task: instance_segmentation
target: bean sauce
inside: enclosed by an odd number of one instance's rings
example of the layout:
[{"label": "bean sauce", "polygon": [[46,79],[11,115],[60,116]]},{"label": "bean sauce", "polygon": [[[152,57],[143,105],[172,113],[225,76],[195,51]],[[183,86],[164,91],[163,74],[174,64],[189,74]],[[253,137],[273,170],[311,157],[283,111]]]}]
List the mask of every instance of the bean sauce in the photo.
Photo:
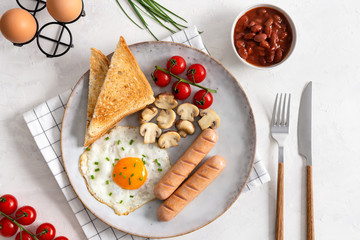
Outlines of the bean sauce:
[{"label": "bean sauce", "polygon": [[235,47],[239,55],[249,63],[258,66],[269,66],[281,62],[289,52],[292,42],[292,30],[288,21],[284,15],[278,11],[274,9],[266,7],[261,7],[252,9],[245,13],[238,21],[235,27],[234,40]]}]

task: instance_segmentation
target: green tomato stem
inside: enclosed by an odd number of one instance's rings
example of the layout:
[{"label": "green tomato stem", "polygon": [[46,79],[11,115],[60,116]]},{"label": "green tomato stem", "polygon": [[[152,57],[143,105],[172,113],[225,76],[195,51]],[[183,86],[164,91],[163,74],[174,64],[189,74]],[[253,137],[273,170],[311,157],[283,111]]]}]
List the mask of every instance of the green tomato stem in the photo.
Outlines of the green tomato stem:
[{"label": "green tomato stem", "polygon": [[168,74],[174,77],[180,81],[178,82],[184,82],[189,84],[200,88],[212,93],[217,93],[217,90],[207,88],[200,85],[194,82],[191,82],[180,77],[156,65],[155,68]]},{"label": "green tomato stem", "polygon": [[0,211],[0,215],[2,215],[7,218],[15,224],[22,230],[26,232],[34,238],[34,240],[40,240],[35,236],[37,235],[35,235],[30,232],[15,220],[11,217],[4,213]]}]

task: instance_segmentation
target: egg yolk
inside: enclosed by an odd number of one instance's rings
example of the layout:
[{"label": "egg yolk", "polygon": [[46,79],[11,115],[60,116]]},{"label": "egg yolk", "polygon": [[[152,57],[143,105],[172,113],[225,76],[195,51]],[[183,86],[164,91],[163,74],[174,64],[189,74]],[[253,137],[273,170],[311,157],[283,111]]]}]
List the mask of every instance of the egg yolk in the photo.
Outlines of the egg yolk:
[{"label": "egg yolk", "polygon": [[116,164],[113,170],[113,181],[119,186],[124,189],[128,189],[131,190],[140,188],[145,182],[147,177],[147,171],[145,166],[143,162],[140,158],[131,157],[127,157],[119,160]]}]

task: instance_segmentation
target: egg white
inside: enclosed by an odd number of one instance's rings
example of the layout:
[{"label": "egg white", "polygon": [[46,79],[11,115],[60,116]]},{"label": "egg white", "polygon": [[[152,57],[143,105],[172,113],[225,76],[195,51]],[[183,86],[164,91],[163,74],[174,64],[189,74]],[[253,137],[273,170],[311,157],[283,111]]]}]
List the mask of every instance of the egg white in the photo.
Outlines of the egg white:
[{"label": "egg white", "polygon": [[[134,127],[116,126],[113,130],[96,141],[92,145],[87,148],[80,158],[80,171],[86,182],[87,187],[90,193],[99,201],[114,209],[115,213],[119,215],[126,215],[150,201],[155,199],[153,191],[156,184],[171,167],[169,158],[166,150],[159,148],[157,144],[144,144],[143,139],[139,134],[139,127]],[[147,178],[145,182],[140,188],[133,190],[126,190],[117,185],[112,179],[113,164],[117,163],[116,159],[121,159],[127,157],[137,157],[144,160],[147,171]],[[98,165],[94,164],[98,161]],[[155,161],[157,158],[157,164]]]}]

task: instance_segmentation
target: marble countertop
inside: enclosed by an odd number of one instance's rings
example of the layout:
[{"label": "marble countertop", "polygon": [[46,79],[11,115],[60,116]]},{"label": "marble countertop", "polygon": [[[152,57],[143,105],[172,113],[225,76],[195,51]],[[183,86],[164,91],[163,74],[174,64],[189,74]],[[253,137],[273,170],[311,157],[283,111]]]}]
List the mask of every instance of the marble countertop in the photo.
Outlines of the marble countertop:
[{"label": "marble countertop", "polygon": [[[255,190],[242,195],[226,213],[209,225],[195,232],[175,239],[274,239],[277,160],[277,146],[269,134],[269,122],[275,95],[279,92],[290,92],[292,96],[292,110],[290,135],[285,145],[285,239],[306,239],[305,171],[304,163],[297,151],[297,113],[302,89],[308,81],[313,81],[313,142],[315,226],[317,239],[356,239],[360,231],[360,175],[360,149],[359,145],[360,121],[360,99],[359,62],[360,44],[356,43],[360,36],[360,2],[355,0],[343,1],[292,1],[278,0],[273,3],[287,10],[296,24],[298,35],[297,46],[291,58],[284,64],[272,70],[258,70],[247,67],[238,60],[232,49],[230,38],[231,27],[234,19],[241,10],[255,2],[249,0],[239,1],[224,0],[214,1],[172,1],[158,0],[165,5],[187,19],[190,25],[196,25],[202,33],[202,38],[210,53],[234,74],[246,92],[254,110],[258,136],[258,154],[263,158],[273,180]],[[15,47],[0,35],[0,194],[11,193],[17,197],[20,205],[33,205],[38,211],[38,223],[50,222],[55,225],[59,234],[65,235],[70,239],[86,239],[84,234],[40,153],[22,117],[22,113],[73,86],[89,65],[90,47],[96,47],[106,53],[112,52],[120,35],[125,36],[129,44],[153,39],[149,33],[138,28],[129,21],[117,6],[115,0],[85,0],[86,17],[68,26],[73,34],[75,47],[63,57],[50,59],[41,54],[34,42],[21,48]],[[17,7],[16,1],[0,1],[0,15],[8,9]],[[151,27],[160,39],[170,33],[153,23]],[[44,11],[37,15],[41,24],[52,20],[50,16]]]}]

